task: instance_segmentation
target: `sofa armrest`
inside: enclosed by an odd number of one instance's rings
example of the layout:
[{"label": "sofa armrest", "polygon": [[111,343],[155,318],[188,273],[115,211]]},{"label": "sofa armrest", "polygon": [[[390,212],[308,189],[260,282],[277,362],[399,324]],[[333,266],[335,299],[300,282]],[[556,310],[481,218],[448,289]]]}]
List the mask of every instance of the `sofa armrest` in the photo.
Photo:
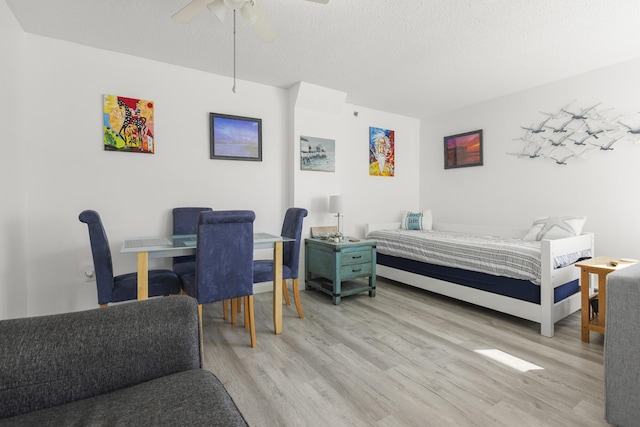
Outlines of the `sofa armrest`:
[{"label": "sofa armrest", "polygon": [[174,373],[201,367],[199,319],[195,300],[185,296],[173,296],[116,305],[101,309],[30,318],[6,320],[0,322],[0,419],[114,391]]},{"label": "sofa armrest", "polygon": [[640,396],[640,367],[638,363],[638,356],[640,352],[640,263],[611,273],[607,277],[606,317],[604,359],[605,389],[605,417],[608,422],[615,425],[636,425],[640,417],[640,407],[637,403],[637,396]]}]

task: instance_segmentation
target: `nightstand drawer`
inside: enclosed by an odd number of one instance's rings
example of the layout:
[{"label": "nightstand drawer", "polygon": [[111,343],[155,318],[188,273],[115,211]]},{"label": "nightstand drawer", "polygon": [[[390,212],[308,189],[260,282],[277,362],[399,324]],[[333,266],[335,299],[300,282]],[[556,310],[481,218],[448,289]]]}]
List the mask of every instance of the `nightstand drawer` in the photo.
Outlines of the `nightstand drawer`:
[{"label": "nightstand drawer", "polygon": [[372,270],[372,266],[370,261],[368,263],[345,265],[341,266],[340,271],[341,276],[343,279],[347,279],[367,276],[371,275]]},{"label": "nightstand drawer", "polygon": [[372,257],[371,248],[366,248],[368,249],[353,251],[343,250],[341,257],[341,265],[343,266],[352,264],[365,263],[371,263]]}]

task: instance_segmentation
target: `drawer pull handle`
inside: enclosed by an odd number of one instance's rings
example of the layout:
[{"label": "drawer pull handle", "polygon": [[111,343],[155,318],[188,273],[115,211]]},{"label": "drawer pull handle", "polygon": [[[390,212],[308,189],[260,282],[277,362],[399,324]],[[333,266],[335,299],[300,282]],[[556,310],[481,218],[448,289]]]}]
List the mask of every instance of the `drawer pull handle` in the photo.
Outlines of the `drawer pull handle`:
[{"label": "drawer pull handle", "polygon": [[362,258],[362,255],[358,255],[360,256],[352,256],[352,259],[357,259]]},{"label": "drawer pull handle", "polygon": [[352,272],[358,272],[362,271],[361,267],[360,269],[353,269]]}]

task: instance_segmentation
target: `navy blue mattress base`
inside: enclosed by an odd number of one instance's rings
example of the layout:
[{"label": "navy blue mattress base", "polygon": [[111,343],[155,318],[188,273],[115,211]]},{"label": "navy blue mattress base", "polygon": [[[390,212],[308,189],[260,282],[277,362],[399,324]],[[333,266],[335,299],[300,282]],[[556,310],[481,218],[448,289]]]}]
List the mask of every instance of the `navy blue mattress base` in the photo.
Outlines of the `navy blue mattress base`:
[{"label": "navy blue mattress base", "polygon": [[[404,258],[382,254],[377,252],[377,264],[386,266],[413,273],[493,293],[533,303],[540,304],[540,287],[527,280],[498,276],[456,268],[425,263]],[[579,280],[575,279],[554,289],[554,302],[558,302],[574,294],[579,292]]]}]

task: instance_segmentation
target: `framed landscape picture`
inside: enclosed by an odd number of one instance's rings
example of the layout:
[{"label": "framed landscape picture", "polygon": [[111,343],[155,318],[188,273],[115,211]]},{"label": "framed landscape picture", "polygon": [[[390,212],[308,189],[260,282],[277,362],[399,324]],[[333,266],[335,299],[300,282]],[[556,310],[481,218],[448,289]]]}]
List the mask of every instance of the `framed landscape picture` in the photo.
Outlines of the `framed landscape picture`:
[{"label": "framed landscape picture", "polygon": [[475,166],[479,166],[483,164],[483,153],[482,149],[483,137],[483,130],[473,131],[444,137],[444,153],[445,169]]},{"label": "framed landscape picture", "polygon": [[262,161],[262,119],[214,113],[210,113],[210,159],[217,159],[242,160],[255,161]]},{"label": "framed landscape picture", "polygon": [[314,171],[335,172],[335,140],[330,139],[306,136],[300,136],[300,169],[304,170]]}]

